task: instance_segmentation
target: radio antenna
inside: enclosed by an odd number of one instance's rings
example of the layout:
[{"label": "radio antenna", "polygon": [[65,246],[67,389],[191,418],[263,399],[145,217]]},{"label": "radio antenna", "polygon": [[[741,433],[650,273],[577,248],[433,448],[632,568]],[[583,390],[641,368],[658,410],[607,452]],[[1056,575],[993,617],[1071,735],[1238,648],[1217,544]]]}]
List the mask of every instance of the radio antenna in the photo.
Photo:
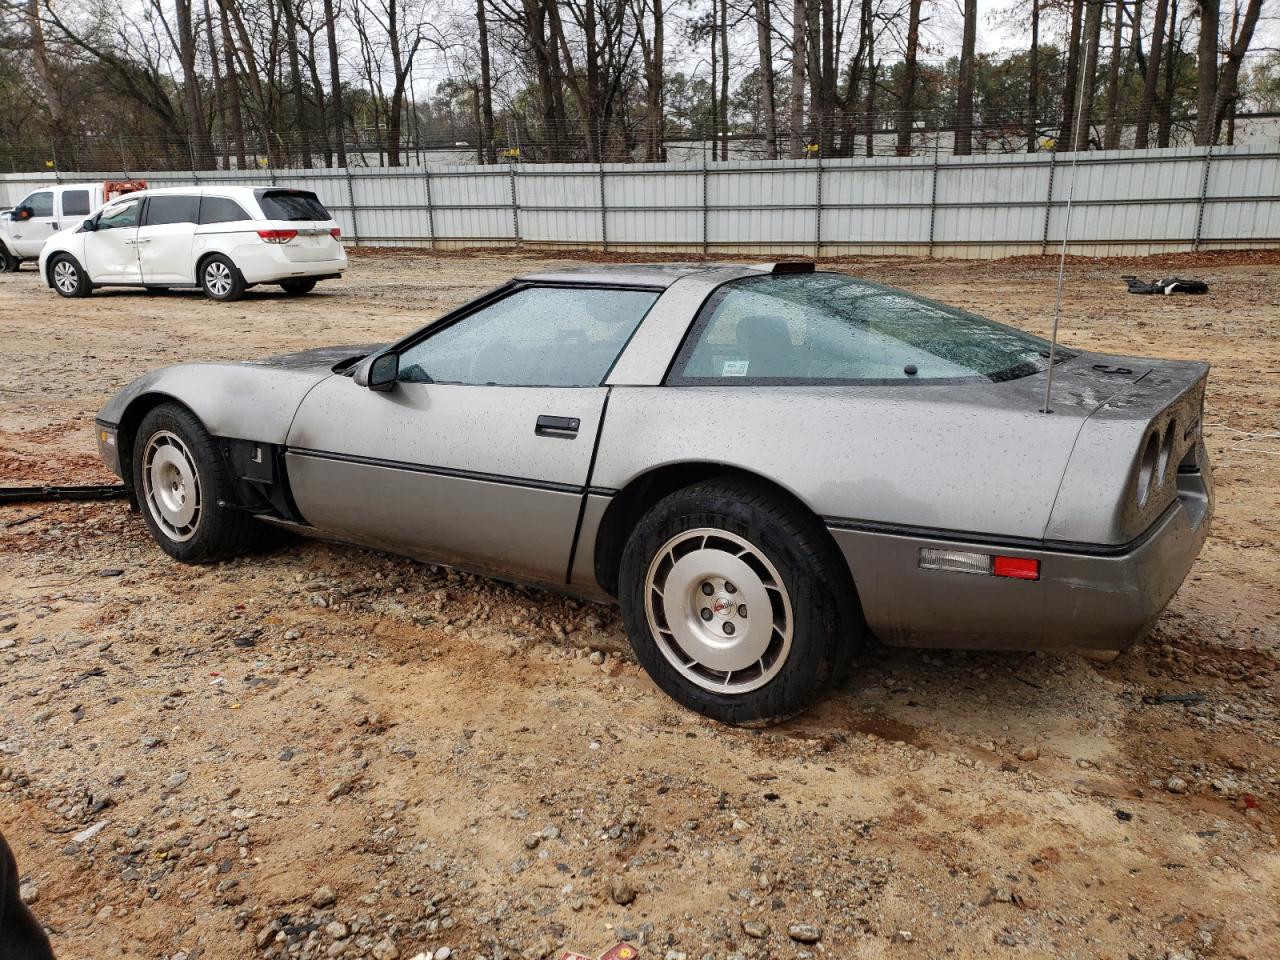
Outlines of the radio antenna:
[{"label": "radio antenna", "polygon": [[[1085,77],[1085,67],[1089,58],[1087,50],[1082,49],[1075,116],[1071,147],[1073,151],[1071,166],[1071,181],[1068,189],[1057,277],[1055,305],[1052,321],[1052,328],[1044,402],[1040,412],[1047,414],[1054,413],[1049,403],[1056,360],[1056,352],[1062,303],[1066,256],[1078,159],[1081,151],[1075,148],[1079,145]],[[1087,139],[1084,145],[1087,151]]]}]

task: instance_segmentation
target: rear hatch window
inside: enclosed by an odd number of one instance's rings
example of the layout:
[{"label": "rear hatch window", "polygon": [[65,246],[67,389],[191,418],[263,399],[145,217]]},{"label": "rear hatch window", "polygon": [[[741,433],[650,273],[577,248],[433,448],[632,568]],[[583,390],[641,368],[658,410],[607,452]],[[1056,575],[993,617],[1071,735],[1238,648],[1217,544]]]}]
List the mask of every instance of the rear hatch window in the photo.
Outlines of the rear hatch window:
[{"label": "rear hatch window", "polygon": [[267,190],[260,195],[259,201],[266,219],[286,221],[329,221],[332,217],[315,194],[308,191],[286,190]]}]

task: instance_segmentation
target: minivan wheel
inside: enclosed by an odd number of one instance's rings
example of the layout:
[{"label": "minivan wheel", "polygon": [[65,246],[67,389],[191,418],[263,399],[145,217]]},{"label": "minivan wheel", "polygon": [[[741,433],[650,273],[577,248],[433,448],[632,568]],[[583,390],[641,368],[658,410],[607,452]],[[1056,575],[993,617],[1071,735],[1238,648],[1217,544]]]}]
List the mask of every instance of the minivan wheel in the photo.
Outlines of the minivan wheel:
[{"label": "minivan wheel", "polygon": [[719,480],[696,484],[667,496],[644,515],[627,542],[621,562],[619,600],[631,643],[639,661],[658,686],[684,706],[729,724],[775,724],[807,708],[843,679],[853,648],[862,636],[862,625],[843,564],[815,519],[762,486],[745,481]]},{"label": "minivan wheel", "polygon": [[237,502],[233,479],[210,434],[187,408],[166,402],[148,412],[138,427],[133,446],[132,477],[141,512],[152,537],[170,556],[187,563],[204,563],[244,552],[255,540],[258,527],[251,515],[230,505]]},{"label": "minivan wheel", "polygon": [[314,279],[298,279],[282,281],[280,285],[286,294],[293,296],[299,296],[304,295],[312,291],[318,282]]},{"label": "minivan wheel", "polygon": [[218,254],[209,257],[201,263],[199,280],[204,293],[211,299],[223,302],[238,300],[243,296],[245,289],[244,279],[237,267],[228,257]]},{"label": "minivan wheel", "polygon": [[75,259],[68,255],[63,254],[54,257],[48,267],[54,289],[61,296],[67,298],[78,298],[88,296],[92,289],[87,276]]}]

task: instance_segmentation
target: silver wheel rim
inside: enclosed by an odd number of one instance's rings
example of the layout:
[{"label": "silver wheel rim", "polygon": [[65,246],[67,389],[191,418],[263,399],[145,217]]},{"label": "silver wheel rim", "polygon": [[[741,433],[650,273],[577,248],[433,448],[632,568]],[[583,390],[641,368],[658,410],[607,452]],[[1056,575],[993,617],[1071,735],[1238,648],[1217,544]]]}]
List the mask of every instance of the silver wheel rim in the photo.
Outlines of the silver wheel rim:
[{"label": "silver wheel rim", "polygon": [[739,694],[758,689],[773,679],[786,663],[792,644],[794,624],[789,594],[776,568],[759,549],[743,538],[718,528],[697,528],[672,537],[656,552],[645,576],[645,610],[651,633],[664,658],[684,677],[705,690],[725,694]]},{"label": "silver wheel rim", "polygon": [[145,501],[152,517],[170,539],[177,542],[189,540],[196,533],[201,517],[201,494],[198,476],[192,456],[181,438],[169,431],[158,431],[149,438],[144,453],[142,475]]},{"label": "silver wheel rim", "polygon": [[233,280],[230,268],[224,263],[220,261],[212,261],[206,266],[204,274],[206,287],[215,297],[224,297],[231,291]]},{"label": "silver wheel rim", "polygon": [[79,280],[74,266],[69,261],[61,260],[55,264],[53,269],[54,283],[62,293],[74,293],[78,286]]}]

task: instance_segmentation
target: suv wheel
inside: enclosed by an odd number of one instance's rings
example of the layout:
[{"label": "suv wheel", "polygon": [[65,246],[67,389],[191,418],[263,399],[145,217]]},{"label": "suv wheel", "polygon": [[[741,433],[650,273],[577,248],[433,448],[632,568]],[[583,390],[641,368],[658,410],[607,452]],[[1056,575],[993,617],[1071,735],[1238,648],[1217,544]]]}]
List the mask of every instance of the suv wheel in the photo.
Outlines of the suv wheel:
[{"label": "suv wheel", "polygon": [[78,298],[88,296],[91,292],[92,288],[87,276],[73,257],[61,253],[52,259],[48,267],[54,289],[61,296],[67,298]]},{"label": "suv wheel", "polygon": [[243,277],[233,262],[224,255],[216,254],[203,261],[200,268],[199,282],[207,297],[216,301],[226,302],[240,299],[244,295],[245,285]]},{"label": "suv wheel", "polygon": [[619,600],[635,655],[658,686],[683,705],[719,721],[734,724],[778,723],[808,707],[844,678],[852,651],[863,632],[851,585],[842,568],[843,562],[814,518],[754,483],[722,480],[697,484],[667,496],[644,516],[629,538],[621,563]]}]

